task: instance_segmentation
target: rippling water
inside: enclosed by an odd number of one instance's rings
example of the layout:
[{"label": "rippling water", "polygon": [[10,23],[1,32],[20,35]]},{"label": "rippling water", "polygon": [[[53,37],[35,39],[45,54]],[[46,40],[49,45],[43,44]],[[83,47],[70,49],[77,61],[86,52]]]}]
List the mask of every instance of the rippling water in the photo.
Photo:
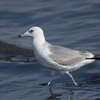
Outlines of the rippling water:
[{"label": "rippling water", "polygon": [[[76,0],[77,1],[61,0],[47,0],[49,1],[43,0],[19,0],[21,1],[15,0],[1,0],[0,5],[0,40],[2,40],[8,42],[8,44],[12,42],[12,43],[27,46],[30,48],[32,47],[32,39],[31,39],[27,37],[22,38],[18,38],[18,35],[25,32],[28,29],[33,26],[37,26],[41,27],[44,31],[46,38],[47,41],[53,44],[60,45],[66,47],[83,51],[85,50],[94,51],[100,51],[100,1],[98,0],[86,0],[82,1]],[[50,76],[50,70],[43,67],[35,61],[34,57],[28,57],[21,55],[9,53],[6,53],[0,52],[0,100],[59,100],[99,100],[100,98],[100,63],[99,61],[85,66],[81,68],[76,71],[72,72],[72,74],[77,82],[78,82],[79,86],[75,87],[73,85],[72,81],[69,77],[68,75],[59,75],[59,74],[54,76],[52,83],[50,87],[45,86],[45,85],[48,81]]]}]

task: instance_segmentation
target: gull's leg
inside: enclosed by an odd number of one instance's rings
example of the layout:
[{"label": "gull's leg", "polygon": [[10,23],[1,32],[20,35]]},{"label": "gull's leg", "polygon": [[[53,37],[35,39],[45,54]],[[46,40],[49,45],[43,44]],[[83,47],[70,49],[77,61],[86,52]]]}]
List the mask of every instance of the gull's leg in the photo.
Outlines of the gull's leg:
[{"label": "gull's leg", "polygon": [[66,72],[70,77],[72,80],[75,86],[79,85],[75,82],[75,81],[72,75],[68,72]]},{"label": "gull's leg", "polygon": [[48,86],[49,86],[52,80],[53,75],[51,73],[51,76],[47,85]]},{"label": "gull's leg", "polygon": [[53,70],[51,70],[51,76],[47,85],[48,86],[49,86],[52,80],[53,75],[57,72]]}]

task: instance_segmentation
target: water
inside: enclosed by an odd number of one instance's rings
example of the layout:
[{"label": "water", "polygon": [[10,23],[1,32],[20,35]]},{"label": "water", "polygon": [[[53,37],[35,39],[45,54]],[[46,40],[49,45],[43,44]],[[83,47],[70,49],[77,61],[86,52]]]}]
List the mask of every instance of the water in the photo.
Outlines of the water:
[{"label": "water", "polygon": [[[100,51],[100,1],[96,0],[86,0],[82,1],[76,0],[77,1],[61,0],[55,0],[57,1],[51,0],[46,1],[44,0],[22,0],[18,1],[14,0],[1,0],[0,3],[0,40],[6,41],[8,44],[11,43],[19,45],[26,46],[30,48],[32,47],[32,39],[31,39],[27,37],[22,38],[18,38],[18,35],[25,32],[28,29],[33,26],[37,26],[41,27],[44,31],[45,32],[46,40],[52,44],[60,45],[66,47],[83,51],[85,50],[94,51]],[[50,87],[45,86],[45,85],[48,81],[50,76],[50,70],[43,67],[35,61],[34,57],[25,57],[27,56],[11,53],[6,53],[0,52],[0,100],[99,100],[100,98],[100,63],[99,61],[85,66],[81,68],[76,71],[72,72],[72,74],[79,85],[80,86],[74,87],[72,81],[69,77],[68,75],[55,75],[52,82]]]}]

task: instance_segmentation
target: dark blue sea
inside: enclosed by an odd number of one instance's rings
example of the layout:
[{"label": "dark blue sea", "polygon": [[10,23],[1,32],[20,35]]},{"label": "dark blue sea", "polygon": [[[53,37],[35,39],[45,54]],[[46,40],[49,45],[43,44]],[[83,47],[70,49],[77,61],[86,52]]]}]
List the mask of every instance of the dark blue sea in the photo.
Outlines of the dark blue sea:
[{"label": "dark blue sea", "polygon": [[[0,40],[5,41],[9,44],[10,42],[10,44],[26,46],[29,48],[32,48],[32,39],[28,37],[18,38],[18,35],[23,33],[27,31],[30,27],[35,26],[41,27],[44,31],[46,39],[46,40],[52,44],[57,45],[63,46],[68,48],[83,51],[92,51],[92,52],[96,51],[100,52],[100,1],[98,0],[43,0],[0,0]],[[71,73],[76,81],[79,85],[76,87],[74,87],[73,83],[70,77],[66,74],[62,75],[58,74],[54,76],[50,87],[49,87],[45,85],[48,81],[51,73],[50,70],[42,66],[37,62],[35,61],[34,57],[25,56],[20,54],[5,52],[0,52],[0,100],[100,100],[100,61],[97,61],[85,66],[84,66],[77,70]],[[12,48],[8,46],[7,48]]]}]

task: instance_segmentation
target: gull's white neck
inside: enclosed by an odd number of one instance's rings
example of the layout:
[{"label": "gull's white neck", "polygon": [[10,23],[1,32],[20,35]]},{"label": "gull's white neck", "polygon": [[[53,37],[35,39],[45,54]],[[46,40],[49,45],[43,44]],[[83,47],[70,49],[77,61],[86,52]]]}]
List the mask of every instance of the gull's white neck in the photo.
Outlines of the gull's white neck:
[{"label": "gull's white neck", "polygon": [[45,39],[44,34],[39,34],[39,35],[34,37],[33,40],[33,48],[35,52],[42,52],[42,48],[43,49],[46,42]]}]

